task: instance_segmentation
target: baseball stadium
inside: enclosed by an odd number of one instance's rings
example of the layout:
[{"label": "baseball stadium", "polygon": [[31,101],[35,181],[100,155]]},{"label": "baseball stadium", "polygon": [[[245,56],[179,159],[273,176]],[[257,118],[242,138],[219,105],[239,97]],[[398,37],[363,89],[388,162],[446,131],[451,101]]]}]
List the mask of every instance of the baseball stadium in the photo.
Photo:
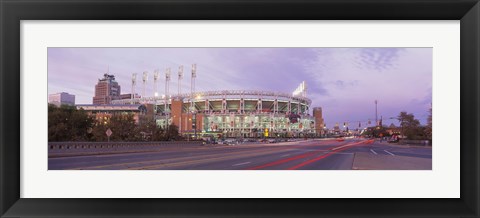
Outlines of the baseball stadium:
[{"label": "baseball stadium", "polygon": [[[285,93],[266,91],[236,90],[223,90],[221,91],[212,91],[188,93],[166,97],[146,97],[118,100],[113,100],[111,104],[142,104],[151,105],[158,125],[165,127],[170,124],[174,124],[179,128],[179,132],[184,135],[200,135],[219,134],[225,137],[260,137],[264,136],[279,137],[301,137],[315,134],[315,118],[308,113],[312,101],[304,96],[305,92],[298,95]],[[305,82],[300,85],[305,87]]]},{"label": "baseball stadium", "polygon": [[[136,80],[136,74],[132,74],[132,92],[128,94],[119,94],[120,86],[116,81],[114,75],[104,74],[104,78],[99,79],[98,83],[95,87],[95,94],[92,105],[78,105],[76,106],[96,115],[97,119],[104,119],[115,113],[133,113],[137,122],[139,116],[148,116],[155,119],[156,123],[163,128],[168,128],[172,124],[178,127],[179,133],[184,136],[203,137],[203,136],[248,138],[269,137],[300,137],[319,136],[323,134],[324,126],[321,107],[313,107],[313,115],[309,113],[312,102],[307,96],[307,87],[305,81],[301,82],[297,88],[291,93],[269,91],[243,90],[195,91],[196,64],[192,68],[192,74],[190,92],[181,93],[180,86],[176,95],[169,95],[170,70],[167,70],[165,81],[165,94],[159,96],[156,88],[159,75],[158,71],[154,71],[154,96],[147,96],[145,90],[148,72],[143,73],[143,94],[139,95],[135,92]],[[183,68],[179,69],[178,85],[183,77]]]}]

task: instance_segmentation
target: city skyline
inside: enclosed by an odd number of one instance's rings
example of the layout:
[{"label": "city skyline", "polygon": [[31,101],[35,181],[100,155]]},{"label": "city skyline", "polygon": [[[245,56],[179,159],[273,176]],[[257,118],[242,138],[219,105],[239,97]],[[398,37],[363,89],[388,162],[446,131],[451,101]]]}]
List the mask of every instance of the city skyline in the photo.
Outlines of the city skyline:
[{"label": "city skyline", "polygon": [[375,120],[375,106],[374,101],[378,99],[378,117],[383,116],[385,125],[397,122],[388,118],[397,116],[400,111],[406,111],[413,114],[425,125],[432,99],[432,48],[48,48],[48,94],[67,92],[76,96],[76,104],[91,104],[95,85],[104,73],[114,74],[124,94],[131,92],[131,73],[137,73],[136,93],[141,95],[143,87],[141,79],[144,71],[150,72],[146,88],[146,96],[153,96],[153,71],[158,68],[161,74],[157,89],[160,95],[164,93],[165,69],[171,68],[170,94],[177,94],[177,72],[180,65],[184,66],[184,78],[182,82],[182,93],[190,92],[190,80],[191,64],[197,64],[196,91],[229,90],[260,90],[292,93],[303,80],[307,83],[307,97],[313,101],[311,107],[322,107],[325,121],[328,128],[332,128],[336,122],[342,127],[343,122],[350,122],[350,127],[358,127],[357,121]]}]

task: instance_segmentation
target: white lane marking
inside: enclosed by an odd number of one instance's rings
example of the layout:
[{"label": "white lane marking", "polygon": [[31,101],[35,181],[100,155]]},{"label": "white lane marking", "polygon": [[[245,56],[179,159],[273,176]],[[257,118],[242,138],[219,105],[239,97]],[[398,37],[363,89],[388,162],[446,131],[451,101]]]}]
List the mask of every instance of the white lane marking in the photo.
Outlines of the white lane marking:
[{"label": "white lane marking", "polygon": [[283,155],[280,157],[286,157],[291,155],[289,154],[285,154],[287,155]]},{"label": "white lane marking", "polygon": [[377,154],[374,150],[370,149],[370,150],[373,154],[377,155]]},{"label": "white lane marking", "polygon": [[359,142],[351,143],[347,144],[337,147],[330,149],[334,151],[345,147],[356,145],[360,144],[366,141],[361,141]]},{"label": "white lane marking", "polygon": [[238,166],[248,164],[252,162],[243,162],[245,163],[240,163],[232,165],[233,166]]},{"label": "white lane marking", "polygon": [[385,152],[393,156],[396,156],[394,154],[386,150],[384,150]]},{"label": "white lane marking", "polygon": [[337,153],[333,153],[333,155],[341,154],[344,155],[353,155],[353,153],[352,153],[338,152]]}]

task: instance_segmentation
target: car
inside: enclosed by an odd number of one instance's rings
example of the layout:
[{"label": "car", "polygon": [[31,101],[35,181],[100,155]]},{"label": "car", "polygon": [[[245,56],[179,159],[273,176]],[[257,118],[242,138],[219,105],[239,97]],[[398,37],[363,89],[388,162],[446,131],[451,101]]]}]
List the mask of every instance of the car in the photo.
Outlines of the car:
[{"label": "car", "polygon": [[226,139],[224,142],[224,144],[229,145],[237,145],[238,143],[239,142],[234,139]]}]

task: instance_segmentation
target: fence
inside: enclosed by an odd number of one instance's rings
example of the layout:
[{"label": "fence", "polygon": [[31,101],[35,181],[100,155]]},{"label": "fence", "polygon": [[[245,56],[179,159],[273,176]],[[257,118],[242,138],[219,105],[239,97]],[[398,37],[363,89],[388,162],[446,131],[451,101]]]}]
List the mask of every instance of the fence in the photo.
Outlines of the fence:
[{"label": "fence", "polygon": [[138,152],[153,151],[170,147],[196,147],[204,144],[200,141],[167,141],[163,142],[48,142],[48,152],[49,156],[67,156],[76,154],[77,155],[85,155],[92,154],[111,153]]}]

